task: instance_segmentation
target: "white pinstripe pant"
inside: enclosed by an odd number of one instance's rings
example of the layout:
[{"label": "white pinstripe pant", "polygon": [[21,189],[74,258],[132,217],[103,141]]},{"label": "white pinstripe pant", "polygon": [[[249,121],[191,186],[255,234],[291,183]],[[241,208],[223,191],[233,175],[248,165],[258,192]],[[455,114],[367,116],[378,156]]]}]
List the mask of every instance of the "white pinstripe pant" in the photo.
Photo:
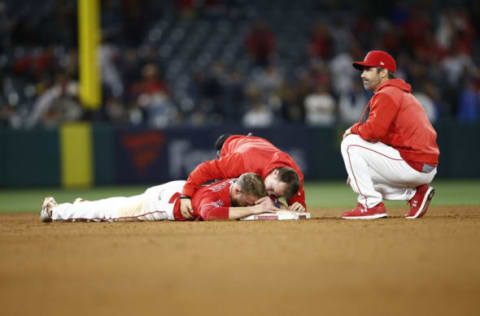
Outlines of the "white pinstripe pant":
[{"label": "white pinstripe pant", "polygon": [[342,141],[341,150],[346,169],[350,180],[350,185],[355,192],[358,193],[358,202],[365,207],[370,208],[375,206],[383,200],[410,200],[416,192],[416,187],[420,185],[430,183],[433,179],[437,171],[436,168],[428,173],[423,173],[416,170],[409,166],[402,158],[397,150],[380,142],[373,143],[365,141],[359,135],[351,134]]},{"label": "white pinstripe pant", "polygon": [[59,204],[52,209],[52,220],[57,221],[136,221],[174,220],[174,216],[173,212],[174,204],[169,200],[177,193],[181,193],[184,185],[186,181],[174,181],[149,188],[143,194],[127,197],[114,197],[93,201],[84,201],[77,203],[65,203]]}]

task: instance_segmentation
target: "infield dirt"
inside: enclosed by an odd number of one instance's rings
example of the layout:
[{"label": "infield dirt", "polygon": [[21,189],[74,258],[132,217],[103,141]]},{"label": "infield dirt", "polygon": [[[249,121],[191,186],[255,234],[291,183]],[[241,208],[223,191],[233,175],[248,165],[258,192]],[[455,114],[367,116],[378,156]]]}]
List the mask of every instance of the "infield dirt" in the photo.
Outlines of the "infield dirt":
[{"label": "infield dirt", "polygon": [[300,221],[229,222],[59,223],[44,224],[39,221],[38,214],[0,214],[0,315],[480,315],[480,207],[440,207],[432,206],[424,219],[406,220],[401,217],[404,210],[397,208],[389,210],[390,218],[371,221],[347,221],[338,219],[342,211],[324,209],[312,211],[313,219]]}]

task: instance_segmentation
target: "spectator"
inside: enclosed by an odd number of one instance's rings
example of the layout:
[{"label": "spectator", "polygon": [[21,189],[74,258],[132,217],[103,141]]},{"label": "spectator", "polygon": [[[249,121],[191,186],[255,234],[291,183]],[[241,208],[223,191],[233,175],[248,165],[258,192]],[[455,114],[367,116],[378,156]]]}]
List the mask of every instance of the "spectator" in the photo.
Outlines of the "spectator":
[{"label": "spectator", "polygon": [[248,34],[245,41],[247,50],[249,55],[254,61],[257,66],[263,67],[269,64],[273,55],[275,48],[275,37],[272,31],[270,30],[265,22],[259,19],[254,25]]},{"label": "spectator", "polygon": [[479,121],[480,104],[479,99],[479,94],[475,87],[473,80],[470,78],[466,78],[463,87],[464,87],[460,93],[459,102],[458,114],[457,115],[458,121],[465,123],[474,123]]},{"label": "spectator", "polygon": [[117,98],[123,95],[123,83],[120,76],[118,69],[116,65],[116,61],[118,54],[118,49],[113,45],[105,41],[104,40],[100,46],[99,60],[101,72],[101,77],[104,84],[108,87],[109,91],[113,96]]},{"label": "spectator", "polygon": [[[435,104],[433,99],[427,94],[425,90],[421,90],[414,93],[413,94],[417,99],[420,103],[424,109],[430,122],[434,124],[437,120],[437,112]],[[424,89],[427,84],[428,83],[424,83]]]},{"label": "spectator", "polygon": [[244,79],[242,75],[237,71],[233,71],[228,74],[229,75],[225,89],[224,105],[225,109],[225,120],[227,124],[236,122],[241,115],[245,112],[244,109],[245,95],[243,85]]},{"label": "spectator", "polygon": [[196,0],[176,0],[176,5],[182,19],[185,20],[191,20],[195,18],[196,12]]},{"label": "spectator", "polygon": [[166,85],[160,78],[158,68],[155,64],[148,64],[143,67],[142,74],[142,79],[138,82],[133,84],[130,91],[134,98],[135,102],[135,108],[138,108],[143,114],[142,122],[154,127],[164,127],[175,122],[178,114],[175,107],[171,102]]},{"label": "spectator", "polygon": [[123,103],[117,98],[113,97],[115,96],[111,96],[106,99],[105,104],[105,114],[109,122],[116,124],[124,124],[128,122],[129,122],[129,114]]},{"label": "spectator", "polygon": [[247,90],[247,95],[249,102],[251,105],[250,109],[244,114],[243,119],[243,125],[247,127],[267,127],[273,124],[274,119],[274,115],[270,108],[263,102],[260,91],[254,86],[250,86]]},{"label": "spectator", "polygon": [[350,46],[352,42],[353,38],[350,28],[347,23],[346,18],[342,17],[334,20],[332,24],[333,24],[330,33],[332,41],[332,49],[333,55],[338,55],[349,50]]},{"label": "spectator", "polygon": [[74,121],[79,120],[82,116],[82,108],[78,101],[78,84],[69,78],[67,74],[61,72],[57,73],[54,85],[39,96],[33,106],[32,111],[26,122],[26,127],[31,128],[36,126],[51,127],[55,127],[64,121]]},{"label": "spectator", "polygon": [[336,105],[335,100],[332,95],[328,92],[328,88],[326,83],[317,85],[313,93],[307,96],[305,100],[306,117],[306,121],[309,125],[316,126],[332,126],[335,122],[335,111]]},{"label": "spectator", "polygon": [[[281,105],[281,117],[284,122],[291,123],[304,123],[305,110],[303,104],[303,97],[299,97],[296,89],[293,83],[284,81],[279,89],[278,95],[280,99]],[[302,101],[298,101],[299,98]]]},{"label": "spectator", "polygon": [[459,96],[459,91],[461,87],[461,78],[465,75],[475,75],[478,71],[470,55],[467,55],[453,49],[451,51],[451,55],[444,59],[441,65],[445,73],[445,81],[444,94],[447,101],[451,108],[449,112],[452,116],[458,114],[457,107]]},{"label": "spectator", "polygon": [[359,81],[353,79],[355,73],[355,69],[351,66],[353,62],[353,58],[347,51],[340,53],[333,57],[329,64],[329,72],[337,75],[331,77],[333,91],[337,96],[348,93],[352,90],[354,81]]},{"label": "spectator", "polygon": [[21,119],[18,114],[14,106],[13,106],[9,104],[1,104],[4,102],[0,102],[0,126],[10,127],[17,128],[21,126]]},{"label": "spectator", "polygon": [[201,91],[201,96],[204,100],[205,110],[209,116],[214,116],[217,118],[217,122],[222,122],[224,118],[225,114],[225,106],[224,102],[226,85],[228,81],[228,76],[225,71],[224,65],[220,62],[214,62],[211,67],[200,87]]},{"label": "spectator", "polygon": [[283,76],[276,66],[272,64],[270,64],[264,68],[256,69],[250,81],[254,85],[259,89],[264,98],[268,99],[272,95],[276,93],[282,84],[283,80]]},{"label": "spectator", "polygon": [[340,95],[339,102],[339,118],[341,122],[350,126],[357,122],[361,116],[364,108],[368,102],[369,98],[367,95],[367,93],[362,86],[360,80],[355,80],[354,82],[353,89],[349,91],[345,91]]},{"label": "spectator", "polygon": [[332,50],[332,40],[328,25],[324,23],[317,23],[314,28],[312,37],[309,45],[308,50],[310,56],[315,59],[328,60],[330,57]]},{"label": "spectator", "polygon": [[435,37],[439,46],[448,51],[453,48],[455,40],[457,42],[457,48],[461,53],[471,54],[473,45],[474,33],[475,32],[473,24],[471,22],[465,9],[457,9],[449,8],[441,12],[438,25],[435,31]]},{"label": "spectator", "polygon": [[273,125],[274,116],[272,112],[268,110],[268,107],[262,103],[258,102],[253,104],[252,104],[251,108],[246,112],[243,118],[243,122],[244,126],[249,127],[267,127]]}]

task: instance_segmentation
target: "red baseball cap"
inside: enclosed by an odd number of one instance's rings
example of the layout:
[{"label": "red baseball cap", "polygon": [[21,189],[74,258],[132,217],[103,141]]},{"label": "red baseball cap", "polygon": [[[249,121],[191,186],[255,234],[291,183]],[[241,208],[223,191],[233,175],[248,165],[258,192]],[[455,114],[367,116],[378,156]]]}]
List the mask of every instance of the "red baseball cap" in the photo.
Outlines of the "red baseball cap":
[{"label": "red baseball cap", "polygon": [[358,61],[353,63],[353,67],[359,70],[363,70],[364,67],[379,67],[387,69],[393,73],[396,71],[396,63],[394,59],[391,55],[384,51],[378,50],[371,50],[365,57],[363,61]]}]

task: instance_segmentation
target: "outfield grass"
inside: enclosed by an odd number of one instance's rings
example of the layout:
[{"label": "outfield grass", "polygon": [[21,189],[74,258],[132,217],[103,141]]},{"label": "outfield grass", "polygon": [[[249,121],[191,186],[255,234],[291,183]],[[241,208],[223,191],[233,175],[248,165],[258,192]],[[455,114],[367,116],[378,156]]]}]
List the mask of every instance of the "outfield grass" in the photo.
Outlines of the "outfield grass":
[{"label": "outfield grass", "polygon": [[[91,189],[70,189],[68,190],[56,188],[12,189],[4,189],[0,190],[0,213],[23,212],[38,212],[42,201],[45,196],[54,196],[59,203],[72,201],[77,197],[93,200],[113,196],[128,196],[142,193],[146,188],[146,186],[118,186],[110,187],[99,187]],[[333,182],[307,182],[305,185],[307,200],[307,205],[312,208],[352,207],[356,202],[356,196],[344,182],[335,181]],[[445,206],[454,205],[480,205],[480,180],[442,180],[440,181],[434,181],[433,185],[436,189],[436,195],[431,205],[441,205]],[[405,201],[394,201],[385,203],[388,205],[404,205]]]}]

